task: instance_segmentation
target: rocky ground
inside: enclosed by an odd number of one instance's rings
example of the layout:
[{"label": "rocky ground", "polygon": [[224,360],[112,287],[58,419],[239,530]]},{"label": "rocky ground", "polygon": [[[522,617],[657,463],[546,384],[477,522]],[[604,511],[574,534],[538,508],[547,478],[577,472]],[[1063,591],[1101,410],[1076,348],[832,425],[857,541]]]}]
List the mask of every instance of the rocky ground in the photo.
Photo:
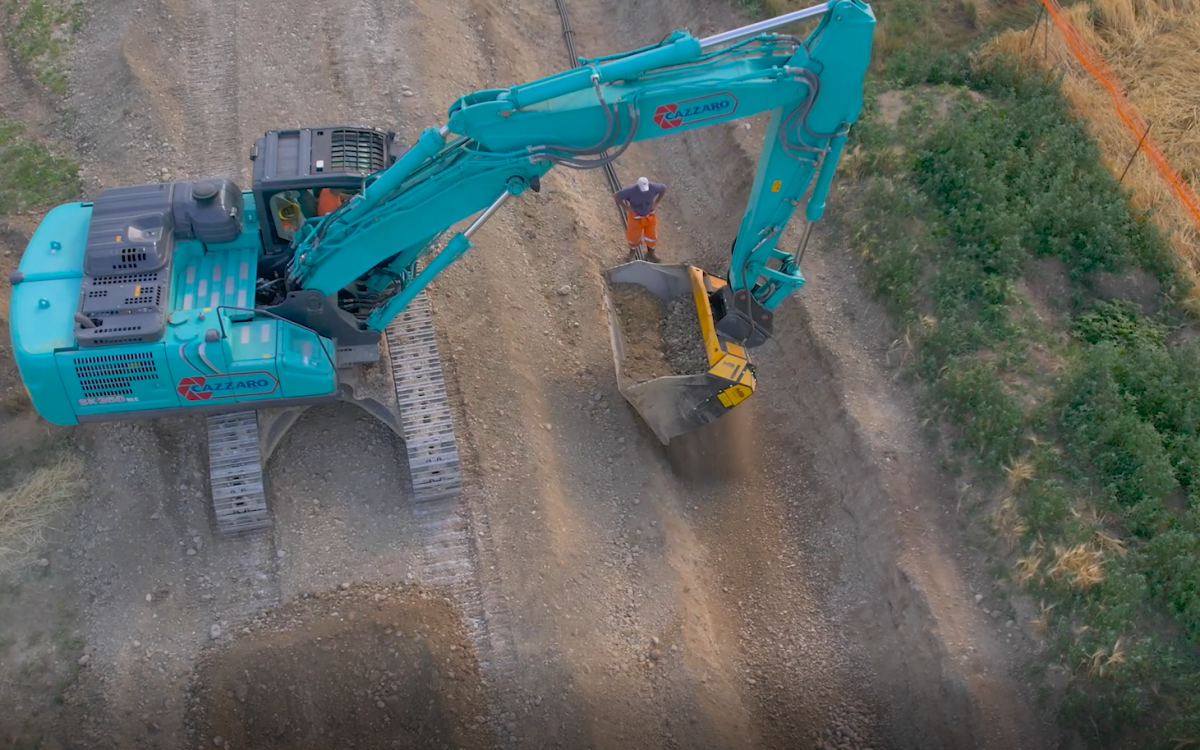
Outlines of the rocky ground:
[{"label": "rocky ground", "polygon": [[[476,249],[439,278],[431,292],[467,473],[466,503],[477,525],[489,528],[476,560],[491,615],[508,622],[515,657],[498,672],[475,668],[452,608],[421,584],[420,549],[400,441],[349,406],[308,411],[271,458],[267,479],[276,527],[257,542],[215,539],[209,524],[202,419],[178,419],[70,430],[90,468],[90,486],[36,565],[0,590],[3,674],[0,740],[63,748],[425,746],[564,748],[1048,748],[1056,745],[1021,668],[1037,647],[1019,603],[999,601],[981,558],[964,543],[955,490],[917,429],[914,404],[886,356],[896,336],[858,286],[852,261],[821,234],[806,255],[807,288],[777,313],[775,340],[758,351],[759,393],[714,427],[662,448],[616,391],[599,271],[624,259],[623,239],[601,174],[562,171],[503,211],[474,238]],[[285,7],[244,0],[96,0],[76,46],[62,137],[83,159],[89,187],[206,174],[234,174],[248,186],[247,147],[267,128],[354,122],[392,127],[409,142],[461,93],[537,78],[565,65],[552,0],[294,2]],[[660,257],[721,272],[749,190],[761,121],[636,145],[617,164],[626,183],[642,173],[673,187],[662,207]],[[675,27],[708,34],[743,22],[723,2],[567,0],[582,54],[604,54],[656,41]],[[17,102],[29,83],[5,68],[0,97]],[[4,435],[41,429],[28,415],[5,418]],[[0,239],[19,254],[21,226]]]}]

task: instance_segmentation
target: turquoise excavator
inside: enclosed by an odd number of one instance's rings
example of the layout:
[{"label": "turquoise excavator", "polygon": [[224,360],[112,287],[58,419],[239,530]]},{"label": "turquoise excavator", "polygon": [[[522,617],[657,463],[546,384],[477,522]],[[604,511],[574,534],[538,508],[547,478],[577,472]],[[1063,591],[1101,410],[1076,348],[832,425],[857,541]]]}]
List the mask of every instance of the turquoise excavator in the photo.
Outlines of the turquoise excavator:
[{"label": "turquoise excavator", "polygon": [[[748,352],[772,334],[772,310],[804,283],[799,264],[813,224],[821,217],[840,153],[860,112],[875,22],[870,6],[858,0],[835,1],[702,39],[678,30],[651,47],[580,61],[578,67],[536,81],[463,95],[449,107],[446,123],[427,129],[406,149],[386,130],[344,126],[269,131],[252,147],[253,189],[244,192],[231,178],[218,178],[107,188],[91,201],[59,205],[44,216],[13,275],[10,323],[13,351],[34,408],[46,420],[60,425],[189,414],[207,414],[211,481],[218,530],[245,531],[269,525],[260,468],[289,426],[312,404],[341,399],[363,406],[404,438],[417,499],[454,496],[461,488],[457,449],[425,286],[472,247],[472,236],[509,201],[538,187],[551,168],[594,169],[616,161],[630,144],[767,112],[770,118],[748,205],[732,247],[727,278],[690,266],[631,262],[605,271],[606,288],[629,283],[668,301],[685,295],[694,301],[709,370],[636,382],[622,376],[626,333],[606,294],[620,390],[662,443],[716,420],[750,396],[756,384]],[[806,224],[797,253],[778,248],[794,209],[803,206]],[[804,38],[772,31],[806,18],[816,22]],[[462,232],[449,229],[474,216]]]}]

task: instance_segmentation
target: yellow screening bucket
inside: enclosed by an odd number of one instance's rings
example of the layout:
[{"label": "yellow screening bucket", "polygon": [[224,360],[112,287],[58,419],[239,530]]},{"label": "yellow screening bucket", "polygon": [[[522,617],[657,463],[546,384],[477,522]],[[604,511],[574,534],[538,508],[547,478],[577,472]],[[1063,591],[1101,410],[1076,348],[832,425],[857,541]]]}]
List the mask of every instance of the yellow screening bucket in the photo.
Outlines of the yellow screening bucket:
[{"label": "yellow screening bucket", "polygon": [[[710,298],[728,282],[691,265],[666,265],[635,261],[605,270],[604,303],[609,320],[618,388],[664,446],[673,438],[713,422],[754,393],[755,379],[746,347],[716,330]],[[656,334],[651,328],[662,325],[663,320],[634,315],[621,304],[621,297],[630,293],[653,295],[665,309],[673,303],[681,310],[681,297],[690,300],[698,326],[696,346],[703,346],[703,355],[696,353],[699,366],[689,372],[646,377],[646,351],[654,348],[646,343]]]}]

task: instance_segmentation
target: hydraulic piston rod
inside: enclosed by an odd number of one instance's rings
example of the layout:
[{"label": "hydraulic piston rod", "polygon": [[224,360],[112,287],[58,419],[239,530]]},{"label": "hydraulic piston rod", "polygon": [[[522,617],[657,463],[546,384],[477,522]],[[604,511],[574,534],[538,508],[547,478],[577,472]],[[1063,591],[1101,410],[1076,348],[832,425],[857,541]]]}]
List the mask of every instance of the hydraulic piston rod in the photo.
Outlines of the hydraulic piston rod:
[{"label": "hydraulic piston rod", "polygon": [[723,32],[701,39],[700,43],[701,49],[734,41],[794,22],[822,15],[829,10],[829,4],[810,7],[735,29]]}]

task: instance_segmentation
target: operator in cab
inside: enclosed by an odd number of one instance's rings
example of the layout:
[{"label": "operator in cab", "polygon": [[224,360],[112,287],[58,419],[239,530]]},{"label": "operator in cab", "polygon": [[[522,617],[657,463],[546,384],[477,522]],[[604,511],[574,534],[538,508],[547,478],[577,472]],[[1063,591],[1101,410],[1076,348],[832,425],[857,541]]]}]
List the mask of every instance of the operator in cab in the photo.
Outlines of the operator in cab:
[{"label": "operator in cab", "polygon": [[667,189],[664,184],[649,181],[645,176],[638,178],[635,184],[616,192],[613,196],[619,208],[626,212],[626,236],[629,248],[628,260],[636,259],[636,253],[644,241],[647,250],[646,259],[657,264],[659,260],[655,253],[657,242],[657,221],[656,210]]},{"label": "operator in cab", "polygon": [[316,216],[323,216],[340,207],[349,199],[350,194],[343,190],[335,188],[323,188],[319,191],[317,201]]}]

